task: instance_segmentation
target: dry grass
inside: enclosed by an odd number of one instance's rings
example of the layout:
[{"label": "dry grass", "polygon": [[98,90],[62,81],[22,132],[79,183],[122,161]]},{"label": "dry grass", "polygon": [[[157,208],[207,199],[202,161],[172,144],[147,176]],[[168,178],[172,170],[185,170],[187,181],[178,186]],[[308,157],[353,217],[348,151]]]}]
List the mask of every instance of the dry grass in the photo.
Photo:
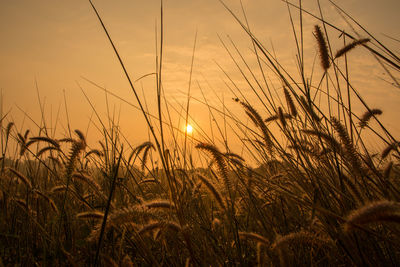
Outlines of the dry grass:
[{"label": "dry grass", "polygon": [[[41,128],[37,137],[28,138],[29,130],[18,132],[12,121],[1,127],[2,153],[0,175],[0,258],[5,266],[61,266],[65,265],[86,266],[98,265],[113,266],[395,266],[400,262],[400,207],[400,164],[399,141],[393,137],[379,120],[380,110],[370,108],[362,99],[343,73],[341,66],[350,63],[344,55],[356,47],[361,46],[397,71],[398,57],[371,36],[367,39],[357,39],[339,50],[335,58],[330,54],[332,50],[327,32],[349,35],[320,18],[318,24],[330,30],[322,32],[322,27],[316,25],[314,33],[296,32],[315,36],[322,68],[313,71],[324,83],[311,78],[301,71],[299,80],[284,69],[237,16],[232,12],[251,40],[259,69],[248,69],[252,78],[256,71],[265,75],[275,75],[283,92],[274,100],[268,86],[252,86],[250,76],[245,79],[259,95],[263,105],[249,102],[242,90],[237,93],[244,99],[234,98],[243,117],[236,117],[224,104],[224,127],[231,127],[243,148],[241,152],[232,151],[221,127],[224,146],[205,137],[203,141],[189,139],[196,144],[192,151],[186,148],[189,138],[165,121],[170,109],[159,110],[159,116],[153,116],[141,107],[146,119],[150,118],[166,127],[161,132],[147,119],[151,139],[136,147],[128,144],[109,115],[110,128],[99,118],[104,135],[99,148],[88,147],[85,135],[78,129],[72,137],[58,139],[50,136]],[[366,130],[375,137],[377,146],[385,149],[375,154],[366,147],[363,134]],[[365,113],[359,117],[353,113],[350,104],[356,102],[365,107]],[[304,66],[302,46],[297,42],[299,70]],[[191,162],[198,152],[204,165],[197,166]],[[206,104],[212,118],[216,108]],[[348,89],[348,100],[341,93],[344,87]],[[372,43],[380,48],[375,50],[367,46]],[[167,143],[170,127],[172,144]],[[327,103],[318,102],[324,97],[329,97]],[[158,66],[157,75],[161,76],[162,67]],[[290,8],[301,8],[288,3]]]}]

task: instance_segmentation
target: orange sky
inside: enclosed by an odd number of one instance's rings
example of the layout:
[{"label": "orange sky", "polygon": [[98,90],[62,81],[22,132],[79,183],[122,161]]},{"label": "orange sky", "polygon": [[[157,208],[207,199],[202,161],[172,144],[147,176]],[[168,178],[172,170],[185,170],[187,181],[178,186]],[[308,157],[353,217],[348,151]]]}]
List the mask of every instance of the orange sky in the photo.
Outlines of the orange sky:
[{"label": "orange sky", "polygon": [[[124,99],[137,104],[113,52],[88,2],[80,0],[59,1],[49,0],[30,0],[0,1],[0,86],[3,96],[3,113],[12,110],[8,119],[16,121],[19,128],[34,127],[18,108],[26,111],[36,122],[40,122],[40,110],[35,84],[37,80],[41,102],[44,107],[48,125],[55,125],[58,117],[57,129],[61,134],[65,133],[66,120],[63,93],[64,89],[72,128],[86,129],[92,112],[77,83],[83,87],[101,116],[107,116],[105,94],[81,78],[83,76],[107,88]],[[245,55],[251,57],[249,40],[232,17],[217,0],[164,0],[164,23],[165,29],[163,83],[166,97],[181,112],[179,104],[186,105],[192,49],[196,30],[198,34],[194,64],[191,93],[195,97],[203,98],[196,82],[201,85],[209,102],[222,109],[217,97],[224,98],[227,106],[236,112],[241,112],[240,107],[231,100],[232,95],[223,82],[226,78],[215,62],[217,62],[236,79],[250,99],[255,98],[248,91],[228,55],[218,39],[218,34],[228,43],[228,34]],[[94,2],[103,18],[133,80],[155,71],[155,29],[160,23],[160,1],[98,0]],[[295,48],[286,5],[278,0],[243,0],[250,24],[257,37],[269,48],[273,47],[279,59],[290,71],[297,72],[295,65]],[[353,81],[372,108],[381,108],[384,112],[382,120],[398,139],[400,135],[398,120],[400,113],[400,90],[383,82],[378,78],[386,78],[372,57],[365,52],[354,52],[350,60],[354,62],[351,68]],[[400,39],[399,18],[400,0],[348,0],[337,2],[364,26],[395,51],[399,51],[399,43],[388,38],[384,34]],[[131,143],[137,144],[147,140],[147,131],[143,126],[144,120],[139,112],[118,100],[109,97],[110,108],[120,115],[120,126]],[[154,77],[149,76],[134,84],[140,93],[144,92],[149,110],[155,113],[155,100]],[[310,73],[316,49],[311,29],[316,21],[305,16],[306,52],[311,55],[306,61],[307,71]],[[193,100],[191,105],[192,115],[205,129],[209,124],[206,108]],[[337,25],[348,28],[327,1],[321,0],[326,19]],[[226,1],[233,10],[240,12],[239,1]],[[316,12],[315,1],[303,1],[306,8]],[[93,134],[98,131],[91,125],[89,132]]]}]

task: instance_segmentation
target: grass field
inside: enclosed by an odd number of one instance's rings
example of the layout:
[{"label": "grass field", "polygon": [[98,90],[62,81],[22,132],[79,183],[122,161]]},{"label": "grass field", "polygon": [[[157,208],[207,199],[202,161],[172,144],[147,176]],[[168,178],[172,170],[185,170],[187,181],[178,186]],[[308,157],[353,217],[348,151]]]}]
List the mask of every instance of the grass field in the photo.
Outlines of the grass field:
[{"label": "grass field", "polygon": [[[348,55],[357,49],[377,61],[376,68],[383,68],[390,80],[388,86],[399,89],[400,57],[381,43],[342,11],[343,15],[358,29],[358,34],[347,33],[323,19],[323,14],[312,14],[318,21],[312,32],[305,32],[301,26],[311,13],[293,4],[287,4],[299,15],[299,21],[293,24],[297,54],[298,73],[289,73],[269,50],[253,35],[246,22],[232,12],[240,28],[248,34],[258,66],[255,70],[242,63],[243,79],[264,104],[256,108],[237,87],[231,97],[245,116],[240,120],[227,110],[222,111],[228,125],[233,127],[248,158],[240,152],[183,131],[177,131],[167,119],[170,111],[163,105],[161,52],[156,78],[158,114],[150,115],[139,97],[132,81],[131,89],[146,120],[150,135],[148,142],[133,147],[125,141],[114,122],[101,124],[103,136],[96,148],[90,147],[82,131],[76,130],[67,138],[54,136],[43,126],[39,131],[19,130],[6,114],[1,118],[0,215],[0,266],[398,266],[400,262],[400,157],[399,142],[380,121],[382,111],[366,102],[350,81]],[[318,52],[312,77],[305,75],[303,35],[313,35]],[[269,75],[280,81],[280,93],[278,97],[267,84]],[[332,47],[328,32],[333,32],[343,39],[343,45]],[[365,142],[370,137],[382,151],[374,154]],[[195,152],[199,152],[204,160],[203,167],[192,163]],[[182,120],[188,122],[190,93]],[[356,114],[351,108],[355,105],[363,107],[363,114]],[[118,57],[129,82],[130,78],[122,60]],[[208,104],[210,116],[214,116],[215,110]],[[109,38],[106,25],[100,25]],[[221,125],[222,136],[228,126]],[[239,56],[236,60],[246,62]],[[196,144],[192,150],[189,144]]]}]

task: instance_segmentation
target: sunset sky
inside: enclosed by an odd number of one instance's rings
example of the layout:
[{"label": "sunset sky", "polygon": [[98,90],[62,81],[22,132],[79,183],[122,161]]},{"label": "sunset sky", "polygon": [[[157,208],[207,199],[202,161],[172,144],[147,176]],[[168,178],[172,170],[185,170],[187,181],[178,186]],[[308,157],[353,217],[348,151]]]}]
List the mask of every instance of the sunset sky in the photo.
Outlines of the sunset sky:
[{"label": "sunset sky", "polygon": [[[11,110],[7,121],[14,120],[19,129],[29,127],[35,128],[21,110],[26,111],[38,124],[41,118],[35,80],[37,84],[41,103],[44,107],[48,125],[54,125],[58,117],[57,132],[61,135],[65,134],[66,122],[64,99],[65,94],[71,127],[86,130],[92,113],[91,107],[80,90],[79,85],[83,88],[101,116],[107,115],[105,94],[81,77],[86,78],[106,88],[127,101],[137,104],[115,55],[88,1],[76,0],[61,1],[49,0],[2,0],[0,4],[0,88],[2,92],[3,114]],[[220,41],[218,35],[228,44],[230,37],[245,55],[251,58],[251,43],[240,27],[218,0],[164,0],[164,34],[163,85],[166,97],[180,113],[186,102],[193,46],[196,32],[197,36],[191,91],[192,97],[203,99],[197,83],[201,85],[205,95],[212,105],[222,109],[218,96],[235,112],[241,112],[240,106],[231,100],[233,96],[225,84],[227,78],[216,63],[229,73],[230,77],[236,80],[250,99],[254,98],[244,85],[243,81]],[[133,80],[155,71],[156,33],[160,34],[160,1],[94,0],[95,4],[107,27]],[[255,34],[269,49],[273,49],[281,63],[289,70],[296,73],[295,58],[296,50],[286,4],[278,0],[242,0],[251,27]],[[387,78],[372,56],[365,51],[356,51],[349,59],[352,63],[350,70],[354,84],[372,107],[383,109],[382,120],[398,139],[400,132],[398,121],[400,114],[400,90],[381,80]],[[400,43],[388,37],[400,39],[400,22],[399,18],[400,0],[348,0],[336,2],[386,45],[399,53]],[[115,107],[116,117],[120,116],[120,126],[130,142],[137,144],[148,139],[142,116],[138,111],[117,99],[109,96],[110,114]],[[306,37],[305,50],[310,56],[305,60],[306,70],[310,74],[317,49],[312,34],[313,26],[318,22],[305,15],[304,33]],[[155,114],[155,99],[154,76],[149,75],[134,84],[142,97],[144,93],[149,110]],[[191,103],[191,116],[206,129],[209,124],[208,109],[193,99]],[[327,0],[321,0],[326,20],[351,31]],[[243,18],[239,1],[227,1],[227,5]],[[315,1],[304,0],[303,4],[307,10],[317,13]],[[97,133],[95,126],[90,126],[89,134]],[[330,38],[336,38],[340,34],[334,33]],[[297,16],[296,9],[291,9],[292,13]],[[255,101],[253,106],[260,107]]]}]

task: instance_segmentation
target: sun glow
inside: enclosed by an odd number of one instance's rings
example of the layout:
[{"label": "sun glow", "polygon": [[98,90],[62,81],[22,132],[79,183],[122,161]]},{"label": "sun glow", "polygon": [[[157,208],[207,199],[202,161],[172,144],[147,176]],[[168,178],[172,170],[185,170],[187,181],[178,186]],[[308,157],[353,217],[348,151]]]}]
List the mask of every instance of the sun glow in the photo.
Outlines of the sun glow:
[{"label": "sun glow", "polygon": [[186,131],[189,135],[190,134],[193,132],[193,128],[189,123],[186,127]]}]

